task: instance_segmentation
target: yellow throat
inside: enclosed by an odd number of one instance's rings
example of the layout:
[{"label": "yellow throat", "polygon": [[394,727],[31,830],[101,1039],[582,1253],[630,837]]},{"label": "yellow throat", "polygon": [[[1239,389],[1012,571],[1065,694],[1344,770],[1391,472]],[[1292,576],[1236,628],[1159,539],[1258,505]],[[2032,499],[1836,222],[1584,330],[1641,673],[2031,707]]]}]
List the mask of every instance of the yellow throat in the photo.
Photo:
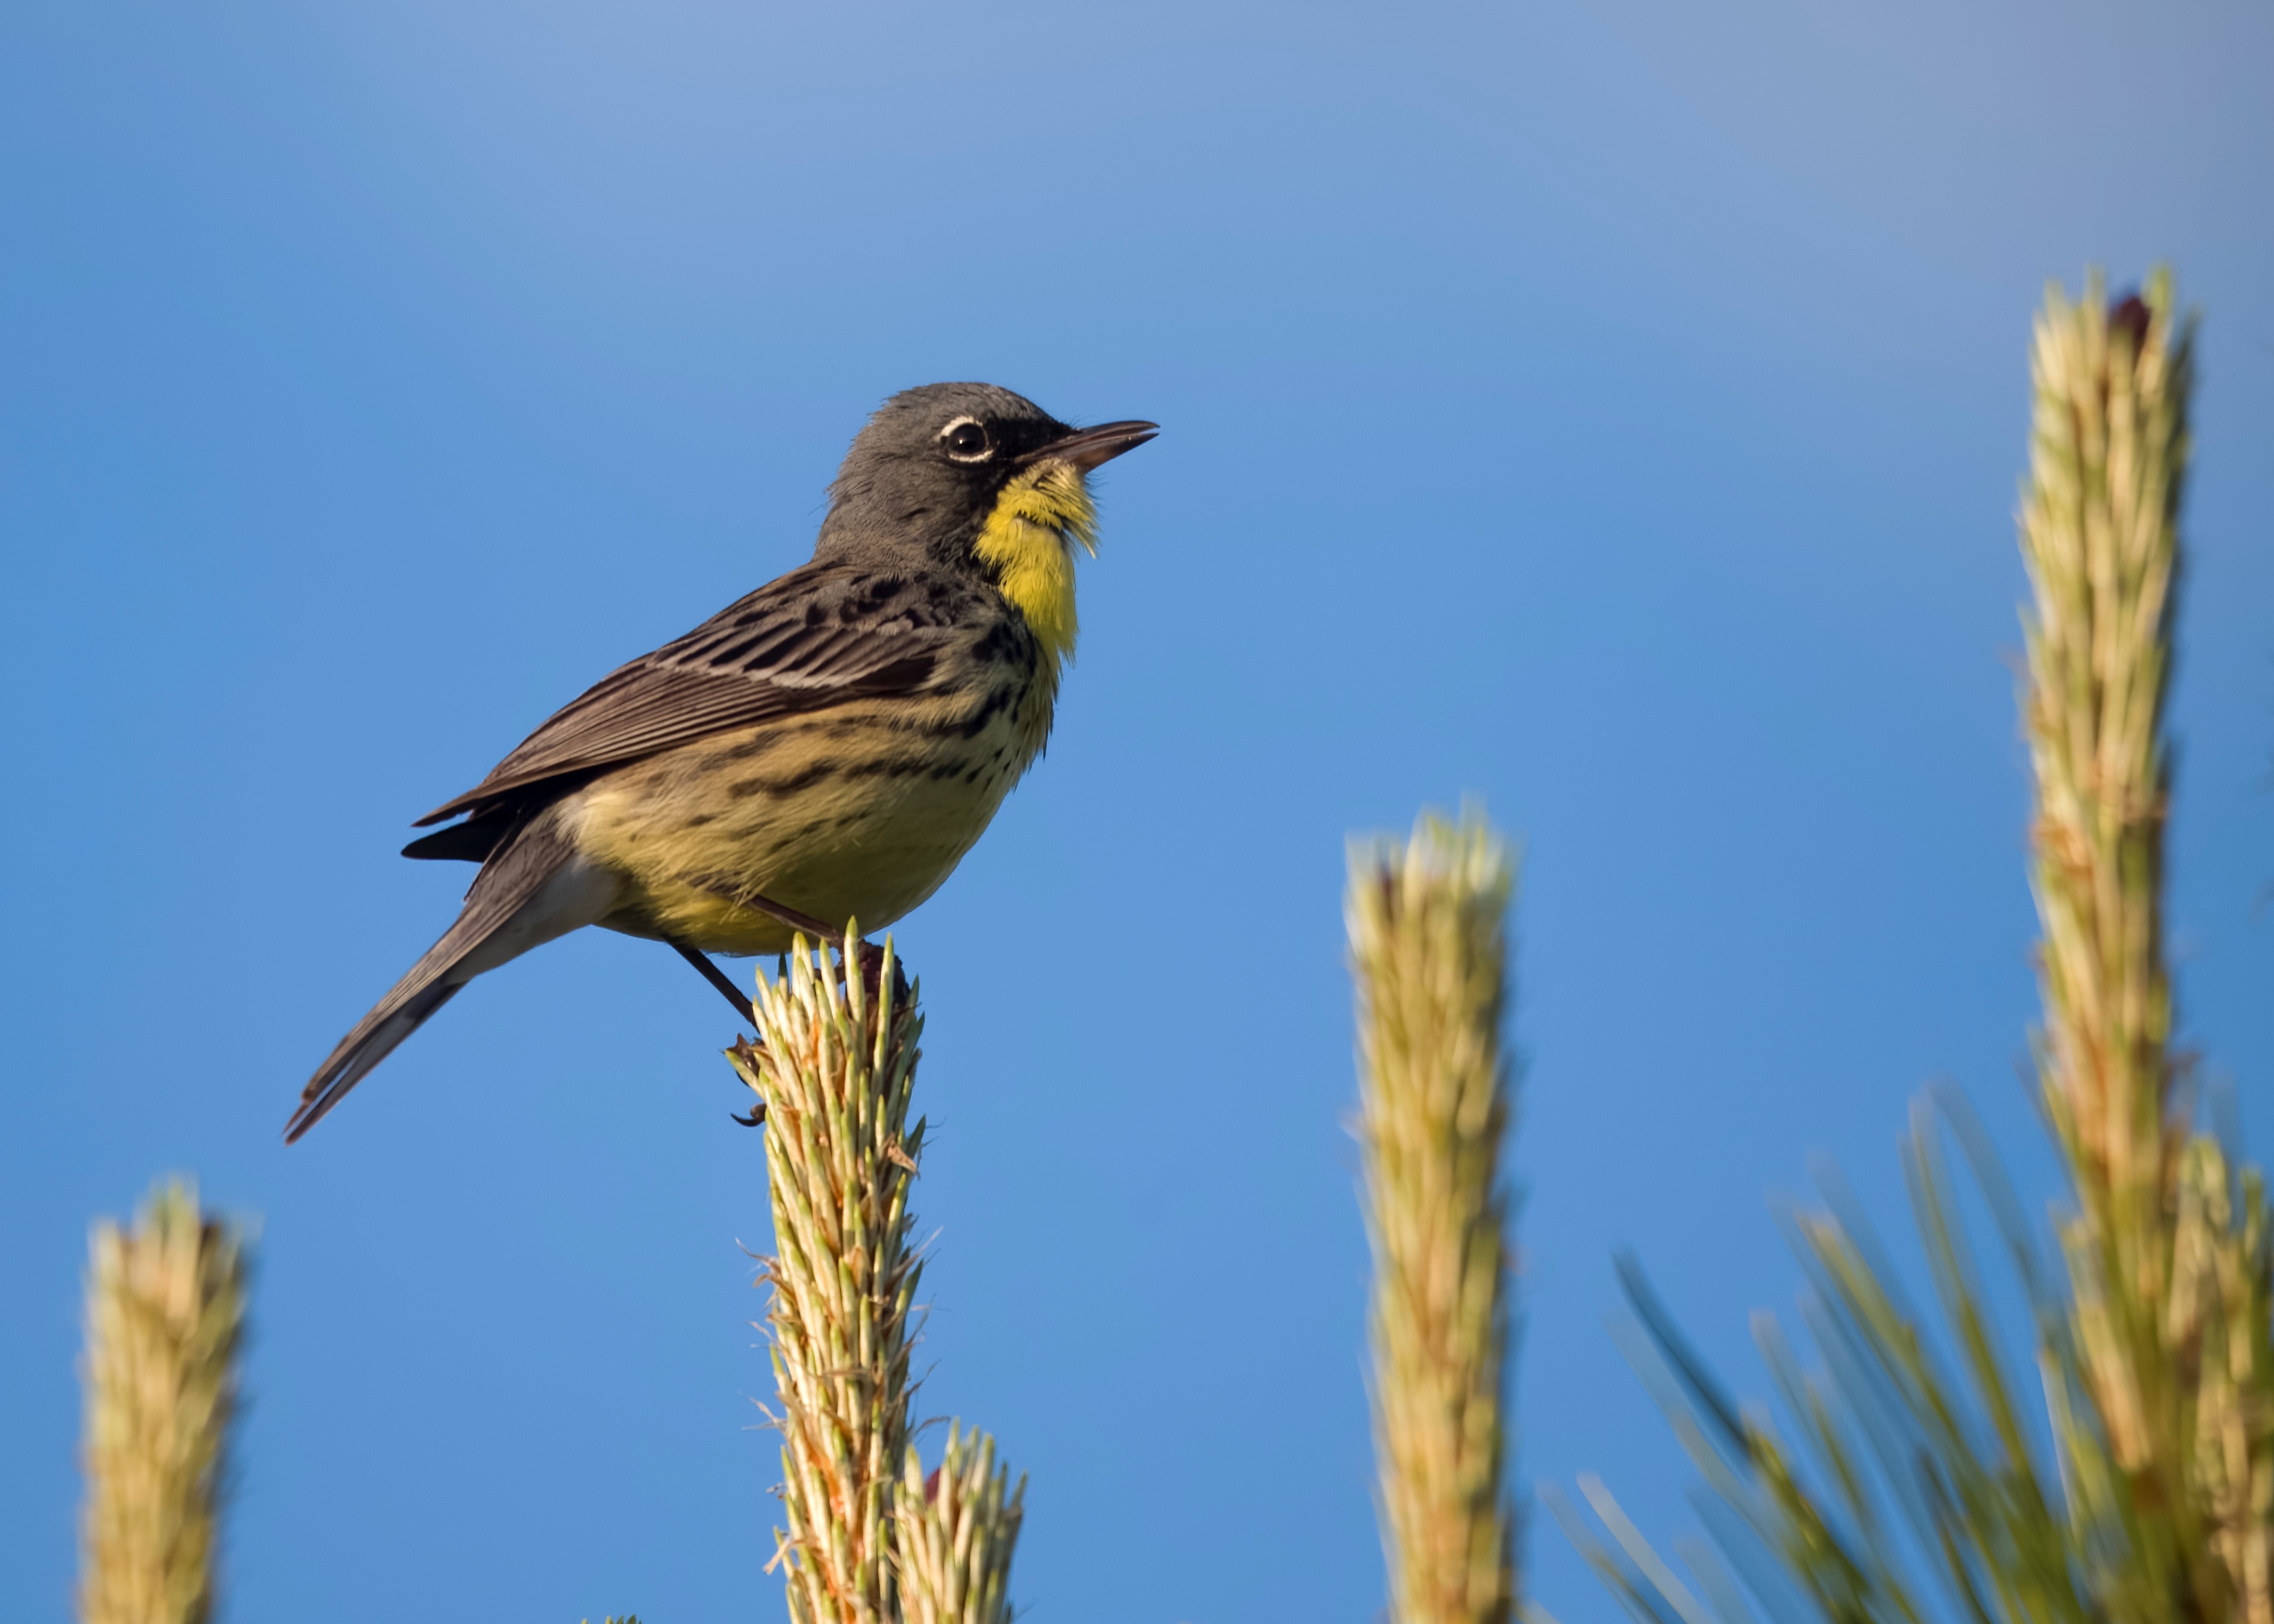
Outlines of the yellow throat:
[{"label": "yellow throat", "polygon": [[995,568],[1002,591],[1019,609],[1047,656],[1049,677],[1054,685],[1062,663],[1073,654],[1078,633],[1073,547],[1077,543],[1094,557],[1096,550],[1096,510],[1081,473],[1068,462],[1049,459],[1015,477],[1003,491],[975,544],[977,558]]}]

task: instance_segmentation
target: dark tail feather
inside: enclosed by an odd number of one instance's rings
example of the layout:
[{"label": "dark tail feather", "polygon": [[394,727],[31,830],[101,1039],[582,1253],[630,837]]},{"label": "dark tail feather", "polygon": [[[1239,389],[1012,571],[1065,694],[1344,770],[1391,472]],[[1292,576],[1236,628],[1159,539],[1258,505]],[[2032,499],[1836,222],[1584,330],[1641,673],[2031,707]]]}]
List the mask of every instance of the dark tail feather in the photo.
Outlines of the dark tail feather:
[{"label": "dark tail feather", "polygon": [[483,815],[444,828],[411,841],[402,850],[403,856],[423,860],[454,860],[486,862],[516,832],[527,814],[515,808],[500,812]]},{"label": "dark tail feather", "polygon": [[284,1133],[288,1145],[302,1137],[356,1085],[474,976],[544,941],[599,917],[597,908],[576,909],[574,899],[543,892],[575,854],[548,818],[525,828],[486,864],[470,890],[460,918],[339,1043],[309,1081]]},{"label": "dark tail feather", "polygon": [[339,1043],[305,1086],[300,1104],[284,1130],[287,1144],[297,1141],[359,1081],[458,990],[464,982],[443,980],[474,944],[459,939],[461,932],[455,925]]}]

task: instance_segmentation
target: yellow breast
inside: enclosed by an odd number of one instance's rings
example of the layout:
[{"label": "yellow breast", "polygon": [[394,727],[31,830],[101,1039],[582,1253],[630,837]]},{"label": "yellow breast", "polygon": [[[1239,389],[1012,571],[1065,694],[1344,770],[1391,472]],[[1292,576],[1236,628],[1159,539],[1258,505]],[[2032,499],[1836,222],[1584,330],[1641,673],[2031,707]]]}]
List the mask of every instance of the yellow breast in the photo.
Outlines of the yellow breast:
[{"label": "yellow breast", "polygon": [[1073,548],[1077,544],[1095,557],[1096,537],[1096,510],[1081,473],[1067,462],[1047,460],[1013,479],[998,498],[975,545],[976,556],[995,569],[1001,591],[1020,612],[1044,651],[1053,687],[1061,664],[1072,657],[1078,632]]}]

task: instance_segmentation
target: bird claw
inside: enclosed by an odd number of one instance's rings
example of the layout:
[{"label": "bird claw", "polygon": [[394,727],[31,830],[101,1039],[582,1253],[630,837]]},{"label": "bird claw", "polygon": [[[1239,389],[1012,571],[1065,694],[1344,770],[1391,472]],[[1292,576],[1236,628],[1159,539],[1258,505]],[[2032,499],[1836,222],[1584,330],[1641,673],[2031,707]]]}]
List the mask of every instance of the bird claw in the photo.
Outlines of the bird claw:
[{"label": "bird claw", "polygon": [[[759,1040],[738,1034],[736,1041],[726,1052],[755,1094],[758,1094],[757,1059],[763,1047]],[[762,1126],[766,1119],[766,1108],[762,1098],[755,1100],[748,1116],[729,1113],[730,1118],[743,1126],[752,1128]]]}]

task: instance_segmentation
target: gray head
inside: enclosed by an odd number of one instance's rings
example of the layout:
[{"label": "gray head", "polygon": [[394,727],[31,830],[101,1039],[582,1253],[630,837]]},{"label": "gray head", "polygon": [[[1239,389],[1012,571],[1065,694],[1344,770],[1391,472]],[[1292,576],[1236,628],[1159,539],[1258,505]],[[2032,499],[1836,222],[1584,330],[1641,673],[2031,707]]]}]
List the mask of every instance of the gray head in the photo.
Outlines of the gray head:
[{"label": "gray head", "polygon": [[889,398],[857,435],[830,490],[832,503],[816,545],[817,559],[856,558],[874,563],[969,563],[974,542],[1005,488],[1020,472],[1046,459],[1064,462],[1084,472],[1153,437],[1156,425],[1131,420],[1077,431],[1013,391],[985,383],[939,383],[911,388]]}]

